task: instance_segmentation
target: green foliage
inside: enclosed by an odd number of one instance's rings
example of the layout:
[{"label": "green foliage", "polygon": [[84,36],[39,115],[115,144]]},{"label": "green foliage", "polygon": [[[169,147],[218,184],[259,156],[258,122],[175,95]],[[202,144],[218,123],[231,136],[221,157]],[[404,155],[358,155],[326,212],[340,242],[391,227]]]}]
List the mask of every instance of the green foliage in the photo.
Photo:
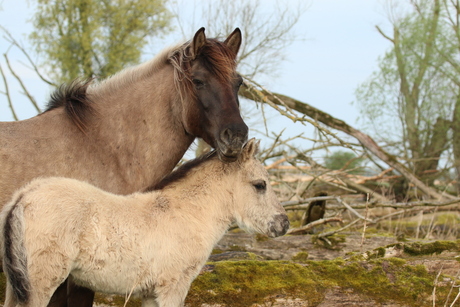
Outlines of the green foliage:
[{"label": "green foliage", "polygon": [[440,2],[429,0],[418,0],[410,2],[412,9],[401,17],[390,17],[393,29],[391,34],[381,32],[382,36],[390,41],[392,45],[385,55],[379,59],[378,68],[367,81],[360,85],[356,91],[356,101],[361,113],[361,119],[367,127],[372,129],[377,138],[385,142],[394,153],[407,159],[409,165],[419,176],[426,170],[437,169],[439,157],[448,148],[451,135],[449,131],[458,91],[458,82],[451,77],[457,74],[453,71],[450,59],[456,59],[459,43],[446,14],[453,14],[451,6],[444,4],[437,6]]},{"label": "green foliage", "polygon": [[81,77],[91,77],[95,75],[105,77],[113,74],[128,65],[135,64],[140,61],[142,49],[146,45],[148,37],[152,37],[168,31],[171,15],[164,5],[165,0],[142,0],[136,1],[116,0],[38,0],[38,8],[33,20],[35,31],[29,36],[38,52],[44,55],[46,65],[50,70],[51,77],[59,83]]},{"label": "green foliage", "polygon": [[330,155],[325,156],[324,159],[325,163],[324,164],[325,167],[332,170],[351,170],[350,173],[358,173],[361,171],[358,169],[362,165],[363,159],[358,157],[353,153],[347,151],[339,150],[334,152]]}]

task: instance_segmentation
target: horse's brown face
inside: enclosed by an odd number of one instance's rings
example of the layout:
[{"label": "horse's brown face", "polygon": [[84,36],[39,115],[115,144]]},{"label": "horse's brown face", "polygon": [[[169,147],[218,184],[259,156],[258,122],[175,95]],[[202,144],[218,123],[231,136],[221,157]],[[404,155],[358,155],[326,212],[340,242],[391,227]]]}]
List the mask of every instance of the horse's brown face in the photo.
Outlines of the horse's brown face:
[{"label": "horse's brown face", "polygon": [[235,161],[240,153],[243,146],[247,140],[248,136],[248,127],[244,122],[240,114],[238,95],[238,90],[242,83],[242,77],[236,74],[227,82],[222,82],[203,67],[198,61],[191,66],[196,66],[193,70],[193,81],[197,95],[197,102],[199,105],[201,122],[200,133],[201,138],[217,150],[220,160],[225,161]]},{"label": "horse's brown face", "polygon": [[220,160],[227,162],[236,160],[248,138],[248,128],[240,114],[238,95],[239,88],[242,83],[242,77],[235,72],[235,58],[241,43],[241,32],[237,28],[223,43],[212,40],[207,41],[203,29],[197,32],[189,48],[193,58],[189,71],[193,89],[195,94],[193,98],[194,102],[189,105],[191,109],[187,113],[187,121],[194,124],[185,125],[188,132],[202,139],[217,150]]}]

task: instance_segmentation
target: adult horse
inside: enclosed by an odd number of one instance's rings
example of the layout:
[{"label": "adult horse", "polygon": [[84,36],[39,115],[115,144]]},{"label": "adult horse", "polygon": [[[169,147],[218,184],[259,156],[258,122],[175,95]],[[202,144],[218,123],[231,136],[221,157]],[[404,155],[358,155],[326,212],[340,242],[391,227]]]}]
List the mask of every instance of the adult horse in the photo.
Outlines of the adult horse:
[{"label": "adult horse", "polygon": [[[241,33],[238,28],[222,42],[214,39],[207,39],[201,27],[190,42],[166,49],[153,59],[136,67],[127,69],[102,82],[73,82],[54,93],[46,111],[38,116],[23,121],[0,123],[0,201],[1,207],[10,199],[14,191],[35,177],[46,176],[56,176],[69,177],[89,182],[102,189],[116,194],[127,194],[140,190],[160,180],[172,170],[196,137],[200,137],[217,150],[220,159],[224,161],[235,161],[248,137],[248,129],[240,115],[237,93],[242,80],[236,72],[236,56],[241,43]],[[58,290],[49,306],[91,306],[95,294],[91,291],[71,286],[68,295],[64,284]]]}]

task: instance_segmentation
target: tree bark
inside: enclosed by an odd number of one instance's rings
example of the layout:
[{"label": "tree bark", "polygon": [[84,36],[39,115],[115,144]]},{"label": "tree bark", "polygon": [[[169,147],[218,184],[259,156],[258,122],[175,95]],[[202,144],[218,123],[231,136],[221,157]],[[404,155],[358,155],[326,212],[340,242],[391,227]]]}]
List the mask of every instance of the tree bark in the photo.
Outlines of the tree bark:
[{"label": "tree bark", "polygon": [[460,191],[460,136],[460,88],[457,94],[457,98],[454,110],[452,125],[453,137],[453,145],[454,163],[456,171],[457,177],[457,191]]},{"label": "tree bark", "polygon": [[397,161],[396,157],[383,150],[371,137],[352,127],[343,121],[336,118],[324,112],[298,100],[292,98],[281,94],[273,93],[264,90],[260,91],[247,81],[245,81],[243,86],[240,88],[239,95],[245,98],[258,102],[274,104],[280,106],[284,106],[308,116],[309,117],[330,127],[343,132],[355,138],[360,142],[362,146],[366,148],[377,157],[399,172],[425,194],[435,199],[453,198],[451,195],[438,193],[436,190],[426,185],[421,181],[404,165]]}]

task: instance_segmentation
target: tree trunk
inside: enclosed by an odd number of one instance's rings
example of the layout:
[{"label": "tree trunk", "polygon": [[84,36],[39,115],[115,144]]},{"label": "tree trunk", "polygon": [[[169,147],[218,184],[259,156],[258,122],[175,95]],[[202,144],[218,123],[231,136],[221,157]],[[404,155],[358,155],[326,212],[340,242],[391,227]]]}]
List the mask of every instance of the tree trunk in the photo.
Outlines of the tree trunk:
[{"label": "tree trunk", "polygon": [[460,194],[460,90],[459,88],[459,93],[457,94],[457,98],[454,110],[452,126],[451,126],[453,133],[453,144],[454,164],[457,176],[457,190]]}]

